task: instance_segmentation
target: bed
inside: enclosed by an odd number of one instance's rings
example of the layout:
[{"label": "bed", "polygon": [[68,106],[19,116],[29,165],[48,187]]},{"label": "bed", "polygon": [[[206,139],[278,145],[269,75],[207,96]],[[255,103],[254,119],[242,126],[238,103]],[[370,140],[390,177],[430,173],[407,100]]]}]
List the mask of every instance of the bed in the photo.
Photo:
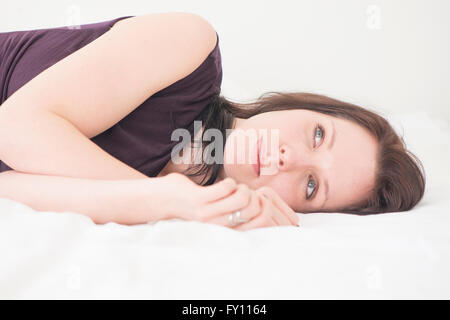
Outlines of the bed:
[{"label": "bed", "polygon": [[362,216],[334,213],[299,214],[301,227],[276,227],[240,232],[224,227],[197,222],[189,222],[175,219],[142,225],[126,226],[113,223],[97,226],[88,217],[72,212],[38,212],[23,204],[7,199],[0,199],[0,298],[5,299],[286,299],[450,299],[450,293],[450,155],[450,129],[447,122],[424,112],[390,115],[391,122],[405,137],[408,148],[422,159],[427,175],[426,192],[422,202],[411,211],[378,215]]}]

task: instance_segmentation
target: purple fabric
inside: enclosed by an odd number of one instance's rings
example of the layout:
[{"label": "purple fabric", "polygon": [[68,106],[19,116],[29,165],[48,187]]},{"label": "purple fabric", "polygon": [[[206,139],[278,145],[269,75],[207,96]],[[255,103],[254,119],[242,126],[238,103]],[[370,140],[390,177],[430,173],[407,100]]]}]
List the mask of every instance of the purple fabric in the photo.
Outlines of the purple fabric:
[{"label": "purple fabric", "polygon": [[[170,140],[172,131],[176,128],[187,128],[193,136],[193,120],[200,120],[200,113],[215,96],[219,94],[222,80],[222,69],[218,34],[215,48],[197,69],[187,76],[153,95],[132,112],[109,129],[91,139],[94,143],[113,156],[144,174],[150,177],[156,176],[163,168],[169,160],[172,147],[179,142]],[[65,27],[41,29],[0,33],[0,104],[26,83],[50,66],[94,40],[106,32],[118,21],[133,16],[126,16],[107,21],[81,25],[79,29],[72,29]],[[13,169],[0,161],[0,172]]]}]

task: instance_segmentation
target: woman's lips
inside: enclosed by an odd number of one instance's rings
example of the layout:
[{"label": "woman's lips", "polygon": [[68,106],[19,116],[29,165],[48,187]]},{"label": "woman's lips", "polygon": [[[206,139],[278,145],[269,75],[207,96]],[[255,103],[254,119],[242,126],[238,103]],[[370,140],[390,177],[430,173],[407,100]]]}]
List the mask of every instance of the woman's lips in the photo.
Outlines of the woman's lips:
[{"label": "woman's lips", "polygon": [[256,144],[256,163],[252,164],[252,165],[257,176],[261,175],[260,174],[260,145],[261,139],[259,138]]}]

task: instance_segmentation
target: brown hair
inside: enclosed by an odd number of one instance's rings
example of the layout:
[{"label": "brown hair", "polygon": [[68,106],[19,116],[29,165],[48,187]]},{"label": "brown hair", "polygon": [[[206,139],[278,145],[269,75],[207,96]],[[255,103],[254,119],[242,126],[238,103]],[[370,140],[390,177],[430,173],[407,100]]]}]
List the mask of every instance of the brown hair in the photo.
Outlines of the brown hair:
[{"label": "brown hair", "polygon": [[[338,210],[339,212],[365,215],[379,213],[406,211],[414,207],[423,198],[425,186],[425,173],[422,163],[414,154],[407,150],[403,138],[398,136],[387,120],[373,111],[319,94],[296,92],[267,92],[261,96],[254,102],[244,104],[232,102],[217,94],[200,116],[205,126],[203,133],[210,128],[220,129],[226,141],[226,129],[230,129],[235,117],[246,119],[260,113],[293,109],[305,109],[352,121],[367,129],[378,142],[377,164],[375,185],[367,199],[360,203]],[[214,182],[222,165],[217,163],[211,164],[204,163],[188,168],[184,173],[189,176],[205,175],[201,185],[210,185]],[[206,176],[210,178],[204,182]],[[330,210],[328,212],[334,212],[337,210]]]}]

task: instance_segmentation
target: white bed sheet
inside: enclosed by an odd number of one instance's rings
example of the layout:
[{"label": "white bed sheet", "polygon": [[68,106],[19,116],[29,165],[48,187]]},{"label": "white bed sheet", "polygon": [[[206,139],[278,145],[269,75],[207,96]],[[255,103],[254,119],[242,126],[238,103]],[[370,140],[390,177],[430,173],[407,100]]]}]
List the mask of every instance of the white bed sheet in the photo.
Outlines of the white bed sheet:
[{"label": "white bed sheet", "polygon": [[71,212],[38,212],[23,204],[6,199],[0,199],[0,298],[87,299],[111,298],[186,299],[442,299],[450,299],[450,221],[449,154],[450,130],[447,123],[425,113],[416,113],[389,117],[404,133],[408,147],[421,158],[427,171],[427,189],[424,199],[414,210],[407,212],[367,216],[360,216],[332,213],[300,214],[302,228],[290,227],[267,228],[241,232],[215,225],[177,220],[162,221],[149,225],[126,226],[111,223],[97,226],[87,217]]}]

